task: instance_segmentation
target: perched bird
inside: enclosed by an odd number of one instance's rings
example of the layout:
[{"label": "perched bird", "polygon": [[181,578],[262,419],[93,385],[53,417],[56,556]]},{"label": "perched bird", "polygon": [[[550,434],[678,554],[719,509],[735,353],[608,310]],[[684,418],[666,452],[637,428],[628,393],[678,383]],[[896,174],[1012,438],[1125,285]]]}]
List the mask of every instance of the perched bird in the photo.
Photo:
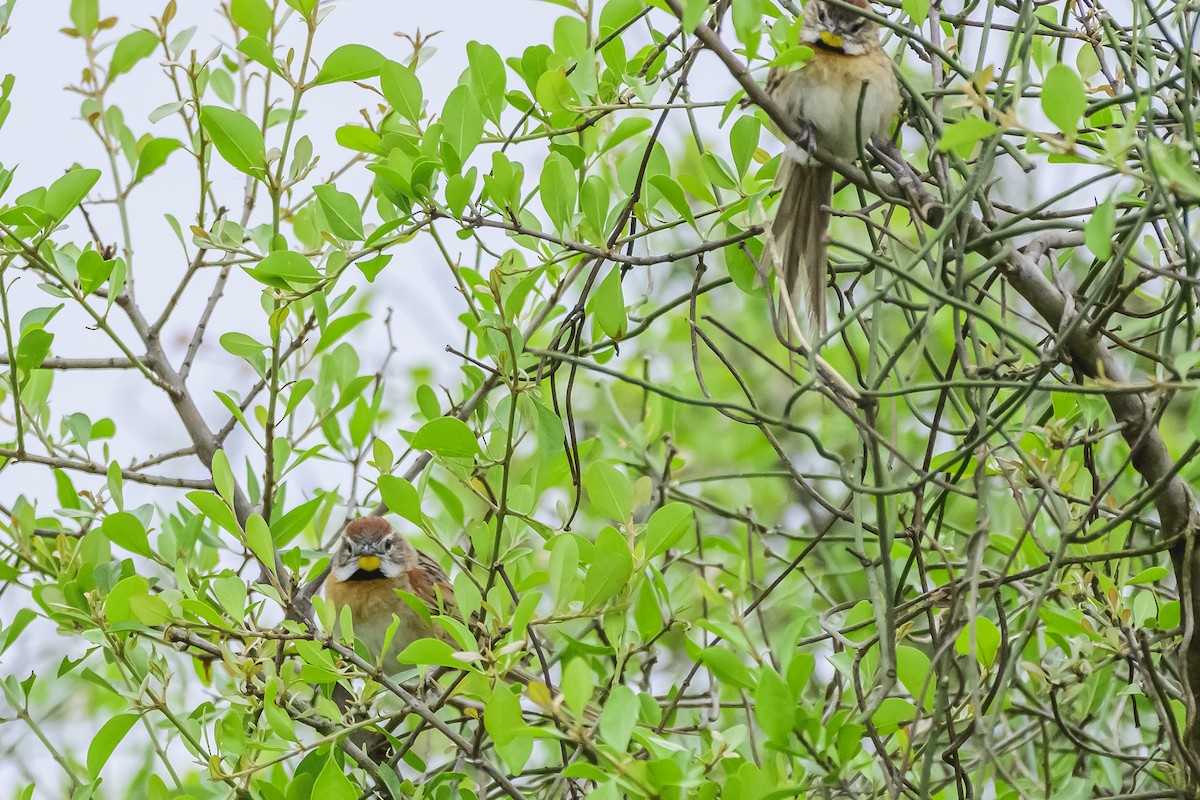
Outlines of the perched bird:
[{"label": "perched bird", "polygon": [[397,594],[397,590],[407,592],[423,601],[432,614],[455,613],[452,590],[448,577],[440,565],[418,550],[386,520],[375,516],[352,520],[346,527],[341,544],[333,554],[330,572],[324,584],[325,594],[340,618],[342,607],[349,607],[355,634],[375,656],[379,656],[387,633],[395,618],[401,620],[382,662],[387,668],[396,668],[396,656],[417,639],[433,637],[452,642],[444,629],[425,620]]},{"label": "perched bird", "polygon": [[[332,603],[339,619],[343,608],[349,607],[355,635],[378,657],[383,647],[387,632],[398,617],[399,623],[382,661],[386,672],[398,669],[397,656],[410,644],[418,639],[433,637],[458,646],[442,627],[427,621],[403,600],[396,590],[409,593],[425,603],[432,615],[443,614],[458,616],[450,580],[438,563],[417,549],[386,520],[375,516],[352,520],[344,530],[341,544],[333,554],[330,571],[324,585],[325,596]],[[518,665],[506,671],[504,678],[526,685],[544,682],[541,677]],[[545,685],[552,705],[557,706],[563,697],[556,687]],[[583,709],[584,719],[594,722],[599,710],[589,705]]]},{"label": "perched bird", "polygon": [[[892,63],[881,47],[877,23],[847,8],[822,0],[808,0],[799,42],[812,48],[813,55],[801,68],[787,71],[775,67],[769,75],[766,90],[785,113],[794,118],[821,146],[840,157],[854,159],[871,138],[886,135],[899,108],[899,90]],[[826,240],[832,196],[832,170],[810,158],[808,152],[790,147],[780,166],[776,184],[782,190],[770,236],[780,260],[782,281],[792,302],[801,283],[810,318],[819,333],[825,329]],[[868,0],[845,0],[851,7],[869,9]]]}]

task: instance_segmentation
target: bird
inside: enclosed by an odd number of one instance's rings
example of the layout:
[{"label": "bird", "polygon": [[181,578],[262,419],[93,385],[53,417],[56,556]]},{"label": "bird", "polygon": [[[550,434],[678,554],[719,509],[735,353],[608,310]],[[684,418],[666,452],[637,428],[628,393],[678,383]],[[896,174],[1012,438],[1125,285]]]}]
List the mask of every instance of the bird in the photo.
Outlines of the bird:
[{"label": "bird", "polygon": [[[456,613],[450,580],[438,563],[417,549],[386,520],[380,517],[365,517],[351,520],[344,529],[341,544],[332,554],[330,570],[324,584],[324,592],[339,620],[343,608],[349,607],[355,634],[389,671],[395,671],[399,654],[416,640],[431,637],[454,643],[446,630],[420,615],[401,598],[397,591],[407,592],[423,602],[431,614]],[[400,622],[386,651],[382,653],[387,633],[397,617]]]},{"label": "bird", "polygon": [[[431,615],[444,614],[459,618],[450,578],[437,562],[419,550],[387,520],[380,517],[362,517],[350,521],[343,530],[341,542],[332,555],[330,569],[323,586],[325,597],[333,606],[336,620],[340,620],[342,609],[349,608],[355,635],[382,664],[386,674],[402,669],[397,657],[412,643],[424,638],[437,638],[457,648],[457,644],[445,629],[421,615],[405,602],[399,592],[409,593],[424,603]],[[508,669],[502,677],[526,686],[543,684],[552,710],[558,713],[562,703],[561,691],[519,664]],[[591,722],[598,718],[599,710],[590,704],[583,709],[583,720]],[[383,653],[387,633],[398,618],[398,623],[392,639]]]},{"label": "bird", "polygon": [[[899,109],[899,89],[892,62],[880,44],[878,25],[853,9],[870,10],[869,0],[845,0],[847,7],[822,0],[808,0],[798,42],[811,48],[814,53],[799,69],[772,68],[765,89],[786,116],[794,119],[810,138],[808,145],[815,143],[841,158],[854,159],[872,138],[886,136]],[[805,149],[789,148],[780,164],[776,182],[781,194],[769,235],[781,265],[781,278],[791,302],[796,302],[796,288],[801,289],[812,325],[818,334],[825,332],[825,286],[827,278],[827,243],[833,175],[831,168],[815,161]]]}]

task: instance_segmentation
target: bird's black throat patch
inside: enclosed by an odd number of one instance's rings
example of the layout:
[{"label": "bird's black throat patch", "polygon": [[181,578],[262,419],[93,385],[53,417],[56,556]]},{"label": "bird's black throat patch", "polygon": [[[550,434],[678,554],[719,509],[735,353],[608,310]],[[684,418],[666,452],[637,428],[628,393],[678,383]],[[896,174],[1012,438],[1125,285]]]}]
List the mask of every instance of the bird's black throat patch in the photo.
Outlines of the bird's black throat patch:
[{"label": "bird's black throat patch", "polygon": [[381,570],[364,570],[360,569],[353,573],[348,579],[350,581],[365,581],[382,579],[386,577]]}]

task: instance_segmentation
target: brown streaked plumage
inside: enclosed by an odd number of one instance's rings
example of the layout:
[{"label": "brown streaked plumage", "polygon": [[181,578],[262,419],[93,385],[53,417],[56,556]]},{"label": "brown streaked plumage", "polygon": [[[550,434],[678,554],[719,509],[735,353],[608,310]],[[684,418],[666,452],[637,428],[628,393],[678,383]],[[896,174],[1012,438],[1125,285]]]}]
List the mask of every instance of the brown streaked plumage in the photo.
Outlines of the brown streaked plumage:
[{"label": "brown streaked plumage", "polygon": [[325,582],[325,594],[339,616],[343,607],[349,607],[356,634],[377,657],[380,653],[386,634],[396,617],[401,620],[382,662],[387,669],[396,667],[396,655],[419,638],[434,637],[450,642],[450,638],[440,626],[429,624],[402,600],[396,590],[407,592],[422,600],[433,614],[453,612],[453,595],[448,577],[438,564],[415,549],[407,539],[382,518],[368,517],[354,520],[347,525],[341,545],[333,555],[330,573]]},{"label": "brown streaked plumage", "polygon": [[[813,47],[813,56],[799,70],[771,70],[766,89],[783,110],[813,132],[816,143],[840,157],[855,159],[872,137],[886,136],[899,107],[899,90],[892,63],[880,46],[877,24],[855,12],[820,0],[808,0],[799,43]],[[780,166],[776,184],[782,189],[769,239],[779,260],[780,279],[791,301],[796,303],[799,288],[817,333],[825,330],[825,286],[827,279],[827,243],[833,175],[831,169],[812,160],[806,151],[788,150]],[[868,10],[868,0],[848,0],[851,5]]]},{"label": "brown streaked plumage", "polygon": [[[440,626],[426,622],[396,592],[407,592],[424,602],[432,614],[446,614],[458,617],[451,584],[445,572],[437,562],[418,550],[383,518],[367,517],[351,521],[343,533],[342,542],[332,556],[330,572],[324,584],[325,597],[332,603],[339,619],[343,608],[349,608],[356,636],[378,657],[390,626],[399,618],[397,629],[381,663],[386,672],[398,669],[397,657],[410,643],[422,638],[435,637],[454,645],[454,641]],[[543,679],[518,665],[507,672],[504,677],[526,685]],[[590,720],[598,718],[598,710],[589,706],[583,714]],[[560,700],[561,694],[553,687],[548,687],[552,698]]]}]

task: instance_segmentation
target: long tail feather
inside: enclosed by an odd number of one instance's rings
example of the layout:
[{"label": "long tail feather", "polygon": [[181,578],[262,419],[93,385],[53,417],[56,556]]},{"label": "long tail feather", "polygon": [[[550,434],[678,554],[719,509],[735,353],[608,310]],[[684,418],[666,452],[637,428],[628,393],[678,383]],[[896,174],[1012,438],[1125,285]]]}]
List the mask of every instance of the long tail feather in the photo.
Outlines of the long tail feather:
[{"label": "long tail feather", "polygon": [[784,159],[778,181],[781,188],[781,195],[772,229],[772,236],[779,254],[782,280],[793,303],[797,301],[797,290],[800,289],[812,324],[818,335],[825,331],[825,286],[827,278],[826,236],[830,219],[829,206],[832,194],[832,169],[821,165],[801,165],[790,159]]}]

